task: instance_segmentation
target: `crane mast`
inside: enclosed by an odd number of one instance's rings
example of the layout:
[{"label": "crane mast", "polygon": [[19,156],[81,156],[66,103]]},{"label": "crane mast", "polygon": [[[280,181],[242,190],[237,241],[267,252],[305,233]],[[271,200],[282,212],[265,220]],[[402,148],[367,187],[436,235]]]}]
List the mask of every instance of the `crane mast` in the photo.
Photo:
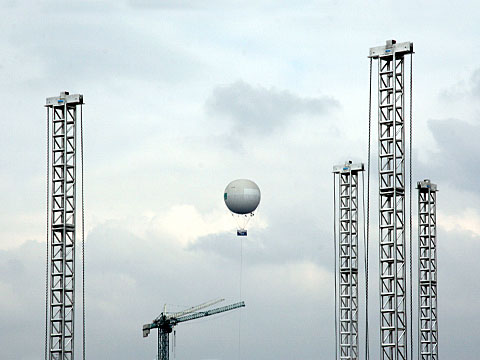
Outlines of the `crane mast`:
[{"label": "crane mast", "polygon": [[405,122],[404,59],[407,54],[413,54],[413,43],[407,42],[397,44],[395,40],[388,40],[384,46],[371,48],[369,57],[378,60],[378,133],[379,205],[379,238],[380,308],[380,337],[381,359],[396,360],[402,360],[407,359],[407,311],[406,266],[407,255],[406,248],[405,207]]},{"label": "crane mast", "polygon": [[343,165],[334,166],[333,173],[338,175],[338,184],[339,190],[338,194],[339,214],[337,221],[339,230],[338,239],[338,274],[339,292],[337,302],[338,306],[337,311],[339,315],[339,323],[337,336],[339,340],[338,347],[339,359],[358,359],[358,283],[358,201],[359,197],[358,186],[358,173],[365,170],[363,163],[355,164],[348,162]]},{"label": "crane mast", "polygon": [[74,360],[74,354],[75,266],[76,205],[76,138],[77,106],[83,104],[83,95],[77,94],[71,95],[67,92],[62,92],[59,97],[50,97],[45,100],[52,126],[51,138],[52,142],[51,154],[52,164],[51,199],[50,252],[49,307],[48,354],[49,360]]},{"label": "crane mast", "polygon": [[437,249],[436,226],[436,201],[437,185],[430,182],[427,178],[426,180],[417,182],[418,196],[418,235],[419,239],[418,250],[418,328],[419,360],[438,360],[438,333],[437,310]]}]

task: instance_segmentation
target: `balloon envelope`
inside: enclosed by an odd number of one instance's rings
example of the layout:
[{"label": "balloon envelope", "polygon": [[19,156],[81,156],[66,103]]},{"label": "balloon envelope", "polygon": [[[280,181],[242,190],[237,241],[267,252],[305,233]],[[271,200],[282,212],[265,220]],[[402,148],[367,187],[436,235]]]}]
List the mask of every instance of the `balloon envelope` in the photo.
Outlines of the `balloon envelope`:
[{"label": "balloon envelope", "polygon": [[239,214],[250,214],[256,209],[259,204],[261,196],[259,187],[251,180],[243,179],[239,179],[233,181],[228,184],[224,192],[224,200],[229,210],[234,213]]}]

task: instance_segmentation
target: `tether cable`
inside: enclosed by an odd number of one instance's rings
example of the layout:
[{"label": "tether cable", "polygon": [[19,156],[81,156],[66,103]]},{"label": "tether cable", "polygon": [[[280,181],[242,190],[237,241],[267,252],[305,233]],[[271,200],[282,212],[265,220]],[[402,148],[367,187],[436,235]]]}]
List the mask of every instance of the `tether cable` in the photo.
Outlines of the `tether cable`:
[{"label": "tether cable", "polygon": [[[242,299],[242,288],[243,268],[243,237],[240,237],[240,265],[239,290],[240,302]],[[238,344],[238,358],[241,359],[241,331],[242,309],[239,309],[239,323]]]},{"label": "tether cable", "polygon": [[334,245],[333,249],[334,253],[334,289],[335,299],[334,303],[335,309],[334,314],[335,312],[335,359],[338,360],[338,325],[337,302],[337,255],[336,251],[337,247],[336,230],[336,193],[335,172],[333,175],[333,207],[334,239]]},{"label": "tether cable", "polygon": [[409,252],[410,290],[410,338],[411,344],[410,348],[411,358],[413,360],[413,282],[413,277],[412,273],[413,265],[413,249],[412,228],[413,224],[412,207],[412,183],[413,175],[412,177],[413,161],[413,144],[412,146],[413,138],[413,107],[412,109],[413,103],[412,104],[413,96],[412,94],[413,90],[413,54],[411,54],[410,59],[410,104],[409,108],[410,112],[409,135],[409,177],[409,198],[410,224],[409,228],[410,244]]},{"label": "tether cable", "polygon": [[48,354],[48,302],[49,298],[48,289],[49,280],[48,282],[49,274],[49,229],[50,231],[49,222],[49,216],[50,210],[49,205],[50,191],[49,193],[50,185],[50,157],[49,159],[50,151],[50,137],[49,114],[50,110],[47,106],[46,127],[47,131],[46,136],[46,177],[46,255],[45,296],[45,360],[47,360]]},{"label": "tether cable", "polygon": [[242,290],[243,272],[243,237],[240,237],[240,280],[239,292],[240,302],[242,299]]},{"label": "tether cable", "polygon": [[83,360],[85,360],[86,346],[86,330],[85,326],[86,322],[85,290],[85,217],[84,184],[84,157],[83,134],[83,105],[80,105],[80,135],[81,157],[81,185],[82,215],[81,223],[82,229],[82,307],[83,329],[83,339],[82,348]]}]

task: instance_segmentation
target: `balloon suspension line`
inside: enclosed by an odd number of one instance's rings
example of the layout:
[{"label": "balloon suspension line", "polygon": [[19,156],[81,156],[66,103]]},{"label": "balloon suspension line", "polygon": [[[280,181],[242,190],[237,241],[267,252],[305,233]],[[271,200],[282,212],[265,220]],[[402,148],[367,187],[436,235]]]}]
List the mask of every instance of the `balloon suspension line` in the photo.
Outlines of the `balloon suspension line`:
[{"label": "balloon suspension line", "polygon": [[[232,217],[234,217],[237,224],[237,228],[240,230],[245,230],[246,227],[251,219],[254,215],[253,213],[243,215],[239,215],[231,213]],[[244,220],[241,223],[240,219]]]},{"label": "balloon suspension line", "polygon": [[231,214],[234,219],[235,219],[237,226],[238,229],[241,229],[241,225],[240,225],[238,216],[237,216],[233,213]]},{"label": "balloon suspension line", "polygon": [[254,215],[252,212],[251,214],[245,215],[246,219],[244,227],[243,231],[245,229],[251,219]]}]

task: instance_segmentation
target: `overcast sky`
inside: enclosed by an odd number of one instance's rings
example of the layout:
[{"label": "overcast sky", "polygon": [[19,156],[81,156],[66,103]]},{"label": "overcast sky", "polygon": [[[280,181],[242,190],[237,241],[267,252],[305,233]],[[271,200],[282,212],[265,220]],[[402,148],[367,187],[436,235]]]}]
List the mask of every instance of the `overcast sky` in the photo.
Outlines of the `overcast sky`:
[{"label": "overcast sky", "polygon": [[[480,325],[479,295],[480,209],[479,175],[480,131],[480,6],[477,2],[425,1],[354,1],[210,0],[24,1],[0,0],[0,94],[2,104],[0,126],[0,215],[0,359],[43,359],[44,346],[45,296],[46,121],[45,98],[66,91],[84,94],[86,233],[87,358],[92,359],[155,359],[156,331],[143,340],[141,326],[157,316],[165,304],[174,311],[221,296],[234,303],[242,295],[246,309],[178,325],[175,357],[185,360],[282,359],[333,359],[334,350],[332,166],[349,159],[366,162],[369,70],[368,49],[391,39],[414,42],[414,181],[429,178],[438,185],[439,301],[439,352],[444,359],[470,359],[477,354]],[[262,201],[241,249],[234,222],[223,204],[223,191],[228,182],[239,177],[253,179],[262,190]],[[372,226],[371,281],[371,357],[378,360],[377,230],[375,221]],[[81,355],[81,310],[77,306],[76,357]],[[372,194],[376,193],[376,171],[372,172]],[[372,196],[372,218],[379,211]],[[376,149],[376,130],[374,126],[372,148]]]}]

